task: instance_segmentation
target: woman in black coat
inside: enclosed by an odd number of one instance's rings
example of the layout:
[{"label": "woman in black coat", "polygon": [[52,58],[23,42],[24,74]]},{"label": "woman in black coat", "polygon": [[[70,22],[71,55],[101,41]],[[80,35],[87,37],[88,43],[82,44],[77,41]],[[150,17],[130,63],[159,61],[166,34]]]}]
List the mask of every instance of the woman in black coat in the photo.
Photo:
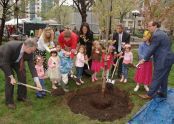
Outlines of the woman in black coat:
[{"label": "woman in black coat", "polygon": [[[92,49],[93,39],[94,41],[93,36],[93,32],[91,31],[88,23],[84,22],[84,24],[83,22],[80,28],[79,41],[80,45],[84,45],[86,48],[86,53],[89,60],[88,62],[90,67],[91,65],[91,55]],[[85,65],[84,70],[87,69],[87,65]],[[85,72],[84,74],[86,75]]]}]

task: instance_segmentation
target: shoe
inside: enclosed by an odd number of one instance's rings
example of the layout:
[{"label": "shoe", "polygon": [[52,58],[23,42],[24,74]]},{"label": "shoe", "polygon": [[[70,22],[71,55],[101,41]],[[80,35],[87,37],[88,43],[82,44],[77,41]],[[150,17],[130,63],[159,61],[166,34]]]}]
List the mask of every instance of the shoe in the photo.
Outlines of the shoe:
[{"label": "shoe", "polygon": [[22,102],[26,102],[28,100],[25,98],[17,98],[18,101]]},{"label": "shoe", "polygon": [[120,82],[124,82],[122,81],[125,79],[121,78]]},{"label": "shoe", "polygon": [[46,96],[46,92],[44,91],[41,92],[42,96]]},{"label": "shoe", "polygon": [[95,80],[96,79],[92,78],[92,82],[95,82]]},{"label": "shoe", "polygon": [[64,88],[63,90],[66,92],[69,92],[69,89]]},{"label": "shoe", "polygon": [[76,82],[76,86],[77,84],[78,86],[82,84],[78,82]]},{"label": "shoe", "polygon": [[85,84],[83,83],[85,82],[80,79],[81,84]]},{"label": "shoe", "polygon": [[144,99],[148,99],[151,100],[152,98],[153,97],[146,95],[148,94],[141,94],[138,96]]},{"label": "shoe", "polygon": [[160,97],[167,98],[167,97],[168,96],[163,93],[158,91],[156,94]]},{"label": "shoe", "polygon": [[95,77],[94,80],[98,81],[97,80],[99,79]]},{"label": "shoe", "polygon": [[144,88],[148,93],[149,89],[147,85],[144,85]]},{"label": "shoe", "polygon": [[36,94],[36,97],[39,98],[43,98],[43,96],[40,92],[40,94]]},{"label": "shoe", "polygon": [[139,89],[139,85],[138,85],[134,88],[134,92],[137,92]]},{"label": "shoe", "polygon": [[54,90],[58,88],[54,85],[52,85],[52,89],[54,89]]},{"label": "shoe", "polygon": [[16,105],[14,104],[7,104],[7,107],[10,109],[16,109]]},{"label": "shoe", "polygon": [[127,79],[124,79],[124,83],[127,83]]}]

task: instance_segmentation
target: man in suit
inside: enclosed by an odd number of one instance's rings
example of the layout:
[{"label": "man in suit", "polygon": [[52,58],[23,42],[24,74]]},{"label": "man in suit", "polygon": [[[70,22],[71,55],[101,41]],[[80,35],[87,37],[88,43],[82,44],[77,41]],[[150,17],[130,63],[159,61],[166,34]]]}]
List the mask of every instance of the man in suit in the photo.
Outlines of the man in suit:
[{"label": "man in suit", "polygon": [[150,99],[157,95],[158,95],[165,98],[167,97],[167,88],[169,72],[170,72],[172,65],[174,62],[174,55],[171,51],[170,46],[170,40],[167,34],[159,29],[160,27],[160,23],[155,21],[152,21],[148,23],[148,29],[152,34],[153,32],[151,43],[149,50],[142,60],[140,60],[140,64],[145,62],[145,61],[150,59],[151,56],[153,56],[154,64],[154,68],[152,84],[151,83],[150,89],[148,93],[144,95],[141,95],[139,96],[145,99]]},{"label": "man in suit", "polygon": [[[116,47],[116,52],[118,57],[121,56],[122,52],[122,44],[125,44],[130,43],[130,34],[124,31],[124,28],[122,24],[118,24],[116,28],[116,31],[113,35],[113,40],[117,40],[116,41],[114,45],[115,49]],[[119,62],[118,70],[117,74],[118,78],[121,78],[122,68],[122,64],[123,60],[122,58]]]},{"label": "man in suit", "polygon": [[[14,103],[13,96],[14,86],[16,82],[16,79],[15,81],[13,70],[16,72],[18,80],[18,82],[26,84],[26,73],[24,61],[27,61],[29,66],[30,71],[35,82],[36,82],[36,86],[41,89],[41,87],[34,65],[33,57],[33,53],[36,49],[37,45],[36,40],[33,38],[28,38],[27,40],[23,42],[13,41],[7,43],[1,46],[0,47],[0,69],[4,72],[5,78],[5,94],[6,104],[9,108],[14,109],[16,107]],[[18,85],[17,95],[18,94],[17,100],[22,101],[26,101],[27,95],[27,91],[26,87]]]}]

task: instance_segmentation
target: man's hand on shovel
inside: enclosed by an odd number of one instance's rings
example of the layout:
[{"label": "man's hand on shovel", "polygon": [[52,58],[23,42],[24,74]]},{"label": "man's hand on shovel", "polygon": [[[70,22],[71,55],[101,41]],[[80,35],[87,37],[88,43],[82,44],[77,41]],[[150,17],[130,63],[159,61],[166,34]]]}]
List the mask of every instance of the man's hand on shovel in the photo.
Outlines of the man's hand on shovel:
[{"label": "man's hand on shovel", "polygon": [[17,84],[16,83],[16,81],[14,77],[13,76],[13,75],[8,76],[10,77],[10,83],[13,85]]}]

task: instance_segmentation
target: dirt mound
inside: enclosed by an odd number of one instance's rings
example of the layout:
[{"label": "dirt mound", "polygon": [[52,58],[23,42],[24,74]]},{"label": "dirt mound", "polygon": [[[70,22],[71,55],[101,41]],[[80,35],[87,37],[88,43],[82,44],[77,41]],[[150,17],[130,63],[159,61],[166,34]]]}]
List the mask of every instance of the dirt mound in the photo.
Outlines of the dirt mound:
[{"label": "dirt mound", "polygon": [[[96,119],[102,121],[113,121],[117,119],[119,119],[126,116],[129,112],[130,113],[133,106],[130,101],[129,98],[129,94],[124,91],[122,91],[114,86],[112,89],[112,92],[110,92],[111,89],[107,89],[107,91],[104,97],[101,93],[101,87],[99,84],[98,86],[90,88],[81,89],[73,93],[69,94],[68,99],[68,104],[71,109],[71,111],[77,114],[79,114],[79,113],[87,116],[91,118],[92,119]],[[111,86],[107,87],[108,88]]]}]

